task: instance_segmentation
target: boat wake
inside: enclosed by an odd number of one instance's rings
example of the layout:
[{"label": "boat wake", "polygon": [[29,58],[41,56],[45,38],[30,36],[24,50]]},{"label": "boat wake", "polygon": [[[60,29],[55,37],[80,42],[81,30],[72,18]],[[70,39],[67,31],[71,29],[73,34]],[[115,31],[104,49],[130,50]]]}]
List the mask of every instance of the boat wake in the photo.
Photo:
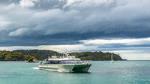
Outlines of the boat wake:
[{"label": "boat wake", "polygon": [[33,69],[37,70],[41,69],[38,67],[32,67]]}]

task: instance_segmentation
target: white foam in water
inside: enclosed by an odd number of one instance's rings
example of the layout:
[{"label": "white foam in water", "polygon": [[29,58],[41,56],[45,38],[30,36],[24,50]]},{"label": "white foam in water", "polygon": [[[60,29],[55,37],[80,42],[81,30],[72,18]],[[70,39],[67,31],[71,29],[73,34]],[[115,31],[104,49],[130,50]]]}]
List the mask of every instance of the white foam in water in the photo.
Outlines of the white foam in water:
[{"label": "white foam in water", "polygon": [[34,67],[32,68],[37,70],[38,69],[39,71],[39,67]]}]

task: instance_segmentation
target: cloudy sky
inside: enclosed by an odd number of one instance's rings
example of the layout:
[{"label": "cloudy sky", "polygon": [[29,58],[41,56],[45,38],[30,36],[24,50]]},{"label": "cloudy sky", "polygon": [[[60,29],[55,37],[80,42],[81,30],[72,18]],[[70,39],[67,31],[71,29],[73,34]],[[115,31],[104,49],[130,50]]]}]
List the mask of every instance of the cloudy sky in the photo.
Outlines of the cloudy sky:
[{"label": "cloudy sky", "polygon": [[150,59],[150,9],[149,11],[150,5],[150,0],[0,0],[0,50],[28,49],[41,49],[62,51],[107,51],[114,52],[120,54],[124,58],[132,60],[136,60],[138,59],[145,60]]}]

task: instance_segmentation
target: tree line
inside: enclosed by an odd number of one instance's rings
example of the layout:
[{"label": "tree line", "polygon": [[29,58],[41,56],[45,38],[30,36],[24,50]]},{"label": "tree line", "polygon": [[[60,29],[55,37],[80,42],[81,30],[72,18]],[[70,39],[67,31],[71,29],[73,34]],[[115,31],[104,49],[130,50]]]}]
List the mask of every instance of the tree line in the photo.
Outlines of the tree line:
[{"label": "tree line", "polygon": [[[0,51],[0,61],[25,61],[25,60],[29,61],[38,60],[42,60],[54,55],[61,56],[62,54],[55,51],[47,50],[15,50],[13,51]],[[101,61],[110,60],[112,59],[111,56],[113,56],[113,61],[114,60],[122,60],[122,58],[117,54],[107,52],[105,53],[100,51],[98,52],[74,52],[69,54],[72,55],[73,55],[79,58],[81,58],[81,60],[90,60]]]}]

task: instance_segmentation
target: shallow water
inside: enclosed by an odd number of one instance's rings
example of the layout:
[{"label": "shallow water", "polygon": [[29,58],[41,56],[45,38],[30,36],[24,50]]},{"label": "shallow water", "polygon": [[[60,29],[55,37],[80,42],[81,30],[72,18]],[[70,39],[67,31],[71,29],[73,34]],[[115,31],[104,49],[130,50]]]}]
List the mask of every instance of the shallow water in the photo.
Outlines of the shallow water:
[{"label": "shallow water", "polygon": [[0,62],[0,84],[150,84],[150,61],[122,61],[112,62],[114,63],[107,61],[95,61],[97,62],[92,62],[92,66],[90,70],[91,73],[68,73],[51,72],[49,71],[39,70],[36,66],[39,64],[35,63],[15,62]]}]

